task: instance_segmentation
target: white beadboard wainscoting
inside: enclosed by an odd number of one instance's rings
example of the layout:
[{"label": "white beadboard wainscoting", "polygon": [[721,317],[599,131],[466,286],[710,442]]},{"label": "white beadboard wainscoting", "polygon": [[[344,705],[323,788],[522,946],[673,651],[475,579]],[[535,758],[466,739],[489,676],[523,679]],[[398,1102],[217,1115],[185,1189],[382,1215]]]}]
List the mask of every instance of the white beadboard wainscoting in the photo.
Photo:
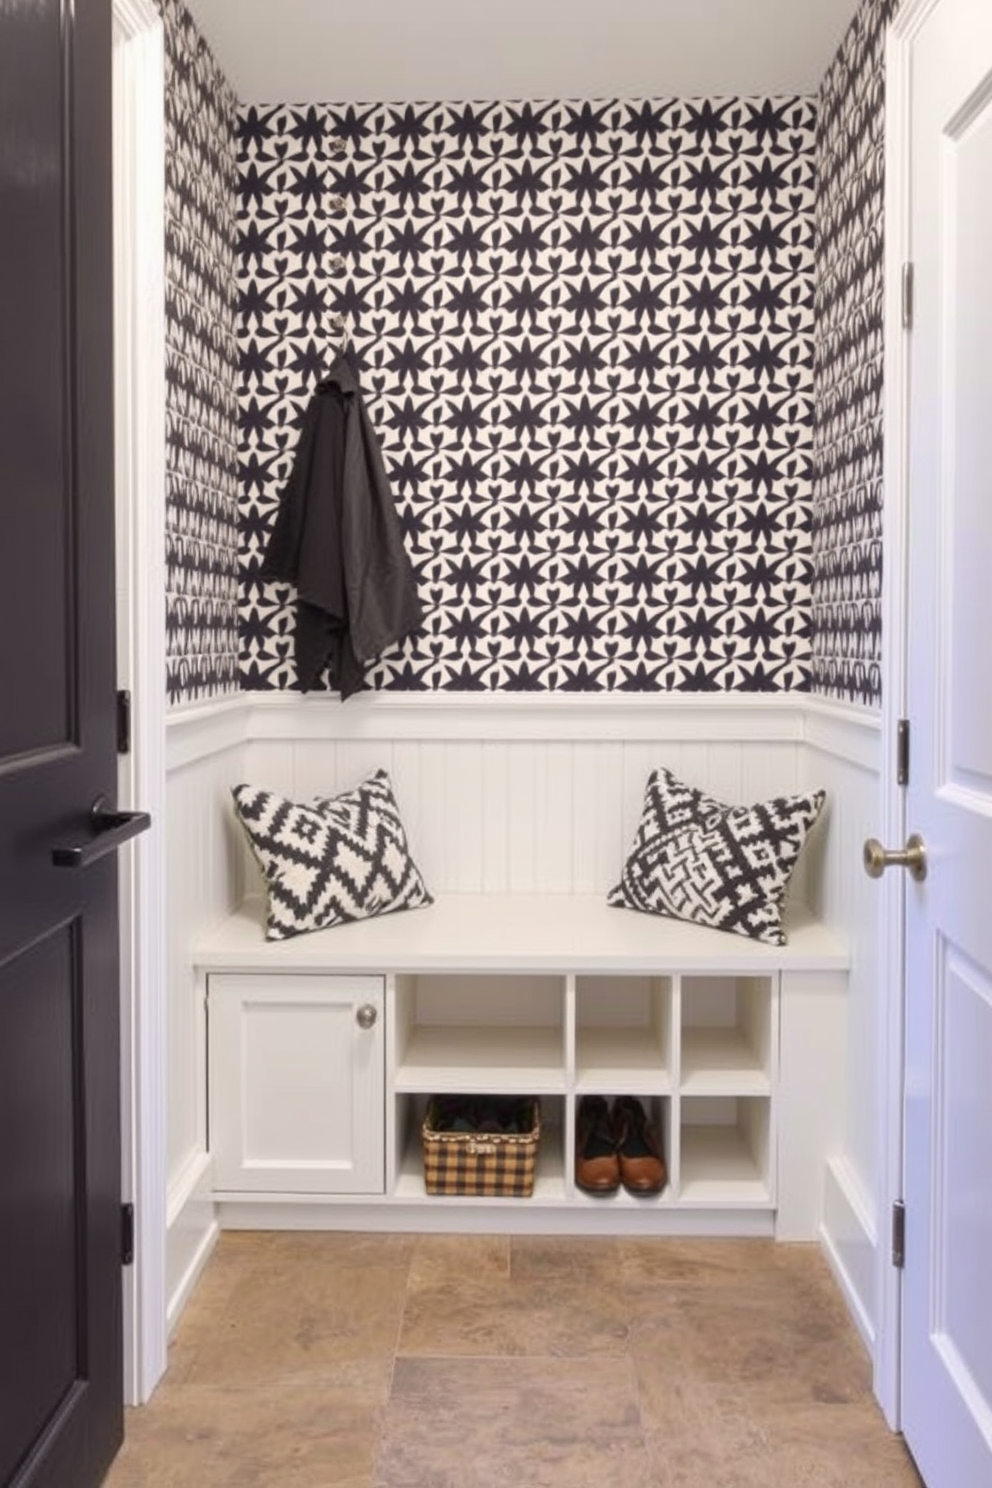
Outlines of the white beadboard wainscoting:
[{"label": "white beadboard wainscoting", "polygon": [[167,1118],[167,1315],[170,1332],[217,1237],[207,1155],[205,1010],[196,1001],[190,949],[196,935],[228,914],[243,894],[243,855],[230,814],[230,784],[245,771],[247,712],[239,698],[224,703],[168,716],[166,777],[167,1018],[166,1096]]},{"label": "white beadboard wainscoting", "polygon": [[881,725],[877,716],[812,702],[806,717],[806,740],[803,753],[804,784],[822,786],[827,792],[824,852],[810,857],[806,888],[807,901],[824,923],[844,934],[851,948],[845,1059],[844,1125],[836,1157],[827,1164],[821,1234],[826,1253],[868,1349],[874,1352],[876,1226],[874,1197],[878,1185],[880,1114],[886,1095],[879,1077],[879,885],[871,882],[863,872],[862,851],[865,839],[880,832]]},{"label": "white beadboard wainscoting", "polygon": [[350,699],[290,694],[248,694],[175,711],[168,717],[168,1267],[170,1324],[178,1315],[216,1235],[216,1219],[209,1199],[205,1010],[198,1002],[189,954],[193,941],[261,883],[232,813],[230,787],[246,781],[302,800],[352,787],[373,768],[389,770],[414,854],[431,889],[438,893],[603,893],[615,883],[638,820],[649,770],[664,766],[723,800],[745,802],[820,785],[828,791],[828,807],[812,835],[793,889],[851,944],[844,1124],[829,1174],[818,1181],[825,1191],[823,1243],[858,1324],[871,1343],[874,1309],[871,1279],[874,1247],[875,1138],[878,1095],[875,1086],[877,897],[861,870],[861,844],[879,823],[880,723],[875,713],[802,695],[620,697],[418,696],[382,693]]}]

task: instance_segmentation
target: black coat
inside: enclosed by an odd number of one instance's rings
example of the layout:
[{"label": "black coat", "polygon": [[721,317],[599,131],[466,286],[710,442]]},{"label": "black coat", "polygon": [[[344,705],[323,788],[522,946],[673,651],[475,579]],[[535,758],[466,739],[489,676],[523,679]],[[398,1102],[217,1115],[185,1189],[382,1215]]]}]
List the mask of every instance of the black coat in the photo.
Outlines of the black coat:
[{"label": "black coat", "polygon": [[317,684],[325,665],[343,700],[364,685],[364,664],[417,627],[423,619],[413,571],[406,549],[378,445],[349,360],[339,353],[326,379],[318,385],[307,409],[291,473],[265,553],[260,576],[289,581],[297,586],[296,661],[300,688],[305,692]]}]

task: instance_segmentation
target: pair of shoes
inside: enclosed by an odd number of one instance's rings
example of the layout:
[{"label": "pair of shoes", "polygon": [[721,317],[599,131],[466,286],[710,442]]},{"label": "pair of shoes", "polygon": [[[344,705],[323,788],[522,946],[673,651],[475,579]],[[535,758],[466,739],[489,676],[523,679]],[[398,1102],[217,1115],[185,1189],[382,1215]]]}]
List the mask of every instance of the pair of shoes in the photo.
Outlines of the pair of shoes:
[{"label": "pair of shoes", "polygon": [[577,1115],[575,1169],[575,1185],[586,1193],[598,1196],[614,1194],[621,1185],[633,1196],[652,1196],[662,1191],[667,1181],[667,1171],[659,1140],[639,1100],[629,1096],[617,1097],[610,1113],[606,1100],[599,1096],[586,1096],[581,1099]]}]

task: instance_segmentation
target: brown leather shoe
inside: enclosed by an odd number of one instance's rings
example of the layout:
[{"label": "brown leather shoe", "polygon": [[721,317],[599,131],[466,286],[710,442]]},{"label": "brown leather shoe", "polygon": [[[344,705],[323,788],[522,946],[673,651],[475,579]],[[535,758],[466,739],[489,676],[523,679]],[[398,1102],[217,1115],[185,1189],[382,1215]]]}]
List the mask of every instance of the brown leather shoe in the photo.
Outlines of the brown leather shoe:
[{"label": "brown leather shoe", "polygon": [[667,1183],[667,1170],[659,1139],[647,1117],[641,1102],[633,1097],[625,1096],[616,1098],[613,1106],[612,1121],[618,1160],[620,1180],[628,1193],[637,1196],[650,1196],[661,1192]]},{"label": "brown leather shoe", "polygon": [[620,1185],[620,1173],[616,1148],[606,1100],[599,1096],[585,1096],[580,1100],[576,1124],[575,1181],[578,1188],[591,1195],[605,1196],[615,1193]]}]

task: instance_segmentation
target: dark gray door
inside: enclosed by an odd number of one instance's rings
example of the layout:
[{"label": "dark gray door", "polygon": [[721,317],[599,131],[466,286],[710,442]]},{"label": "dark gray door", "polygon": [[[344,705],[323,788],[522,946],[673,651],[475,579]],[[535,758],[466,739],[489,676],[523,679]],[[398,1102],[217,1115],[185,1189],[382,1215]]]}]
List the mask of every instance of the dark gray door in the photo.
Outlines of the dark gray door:
[{"label": "dark gray door", "polygon": [[[86,863],[95,839],[88,813],[100,795],[112,801],[115,789],[111,211],[111,0],[16,0],[0,7],[0,1484],[18,1488],[91,1488],[102,1480],[122,1435],[117,867],[112,850]],[[66,855],[67,867],[52,860],[55,848],[86,850]]]}]

